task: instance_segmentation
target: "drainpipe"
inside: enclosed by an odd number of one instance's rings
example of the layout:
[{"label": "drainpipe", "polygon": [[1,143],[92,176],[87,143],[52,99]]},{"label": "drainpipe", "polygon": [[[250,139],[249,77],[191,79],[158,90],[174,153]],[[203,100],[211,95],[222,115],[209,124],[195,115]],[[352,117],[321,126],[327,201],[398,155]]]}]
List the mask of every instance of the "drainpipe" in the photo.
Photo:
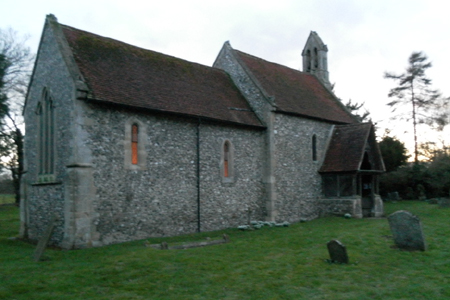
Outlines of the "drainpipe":
[{"label": "drainpipe", "polygon": [[197,232],[201,232],[201,211],[200,202],[201,198],[200,193],[200,183],[201,185],[200,178],[200,130],[201,120],[202,119],[198,118],[197,128],[196,132],[197,154],[196,152],[197,157],[196,161],[197,161],[196,169],[197,185]]}]

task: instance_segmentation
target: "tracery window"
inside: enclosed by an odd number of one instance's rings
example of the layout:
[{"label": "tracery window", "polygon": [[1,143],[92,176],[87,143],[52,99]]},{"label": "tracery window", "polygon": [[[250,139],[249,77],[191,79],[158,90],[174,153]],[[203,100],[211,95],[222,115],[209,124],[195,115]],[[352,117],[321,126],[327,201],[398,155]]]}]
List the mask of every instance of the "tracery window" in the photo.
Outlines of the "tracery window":
[{"label": "tracery window", "polygon": [[44,89],[42,93],[41,101],[38,103],[36,111],[38,122],[38,172],[40,176],[40,181],[45,182],[53,180],[52,176],[54,173],[55,150],[54,135],[54,106],[53,101],[48,90]]}]

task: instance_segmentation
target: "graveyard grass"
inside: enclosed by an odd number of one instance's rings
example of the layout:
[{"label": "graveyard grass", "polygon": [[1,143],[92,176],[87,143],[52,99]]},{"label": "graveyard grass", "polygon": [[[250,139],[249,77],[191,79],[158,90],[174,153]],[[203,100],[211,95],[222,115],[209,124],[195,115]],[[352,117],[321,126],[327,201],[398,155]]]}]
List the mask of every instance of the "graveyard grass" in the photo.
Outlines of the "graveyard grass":
[{"label": "graveyard grass", "polygon": [[[423,202],[404,202],[385,204],[386,215],[401,209],[410,211],[421,219],[428,247],[426,252],[408,252],[392,248],[393,243],[387,219],[346,219],[339,217],[328,217],[284,227],[263,228],[255,231],[240,231],[234,229],[168,238],[158,238],[146,240],[150,243],[194,241],[219,237],[224,233],[229,235],[230,243],[221,245],[183,250],[159,250],[144,246],[144,241],[139,241],[83,250],[63,251],[56,249],[47,249],[45,253],[47,260],[35,263],[32,259],[35,246],[19,240],[9,239],[17,235],[19,225],[18,208],[10,205],[0,205],[0,299],[243,299],[450,299],[450,209],[442,209],[437,206]],[[329,258],[326,243],[332,239],[337,239],[346,245],[350,263],[345,265],[330,264],[325,261]]]}]

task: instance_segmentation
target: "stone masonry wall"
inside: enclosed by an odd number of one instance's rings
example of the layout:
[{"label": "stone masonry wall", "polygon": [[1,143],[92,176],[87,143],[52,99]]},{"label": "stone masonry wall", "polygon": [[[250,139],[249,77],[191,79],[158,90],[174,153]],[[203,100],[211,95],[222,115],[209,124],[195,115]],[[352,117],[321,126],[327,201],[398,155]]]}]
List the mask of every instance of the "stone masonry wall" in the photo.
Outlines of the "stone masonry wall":
[{"label": "stone masonry wall", "polygon": [[[60,219],[59,223],[52,237],[51,243],[56,244],[63,239],[64,231],[64,182],[66,174],[65,167],[71,156],[71,137],[70,124],[72,117],[74,83],[69,76],[64,62],[57,45],[53,32],[47,29],[43,34],[42,41],[32,82],[30,86],[24,116],[26,122],[25,131],[26,132],[24,145],[25,151],[25,174],[23,184],[27,186],[23,188],[26,192],[22,200],[23,204],[21,210],[22,226],[27,225],[29,238],[36,241],[45,229],[53,214],[57,214]],[[38,180],[38,122],[36,112],[38,103],[41,99],[44,87],[48,90],[53,100],[54,116],[54,128],[55,138],[58,142],[55,152],[55,181],[50,184],[37,184]]]},{"label": "stone masonry wall", "polygon": [[[92,149],[93,176],[97,194],[93,206],[97,213],[93,223],[100,238],[96,245],[101,245],[159,236],[170,236],[196,232],[198,228],[198,192],[197,185],[200,184],[200,231],[216,230],[239,225],[246,219],[247,203],[255,203],[255,216],[261,215],[258,201],[263,193],[263,189],[261,181],[262,147],[261,131],[225,125],[198,124],[198,120],[181,117],[147,114],[92,104],[86,111],[86,119],[91,120],[85,127],[87,134],[86,145]],[[130,118],[139,121],[147,133],[144,142],[147,155],[146,161],[147,167],[140,170],[131,170],[124,167],[124,142],[126,126]],[[235,183],[222,183],[220,176],[220,162],[222,141],[226,139],[231,142],[235,150]],[[200,147],[200,182],[197,181],[197,131],[199,127]]]},{"label": "stone masonry wall", "polygon": [[[277,193],[276,208],[278,221],[284,221],[295,222],[301,219],[311,219],[319,216],[318,200],[321,194],[321,178],[318,172],[325,154],[328,141],[331,131],[332,125],[327,123],[312,120],[283,114],[276,114],[276,120],[274,132],[276,148],[276,168],[275,172]],[[312,138],[315,133],[317,144],[317,161],[313,161],[312,148]]]},{"label": "stone masonry wall", "polygon": [[234,83],[245,97],[255,113],[267,128],[264,138],[265,147],[264,154],[264,165],[263,180],[265,187],[265,214],[264,219],[268,221],[274,221],[276,217],[276,213],[274,199],[276,199],[276,194],[275,179],[273,175],[275,167],[275,147],[273,130],[274,122],[274,106],[271,98],[261,87],[259,83],[250,72],[248,72],[238,59],[233,55],[233,51],[228,42],[225,43],[216,60],[213,66],[224,70],[230,75]]},{"label": "stone masonry wall", "polygon": [[[262,180],[264,159],[264,131],[240,129],[233,126],[223,126],[210,124],[201,126],[201,205],[202,230],[208,231],[237,226],[238,225],[247,224],[249,216],[253,220],[264,220],[265,190]],[[230,141],[234,150],[233,154],[234,176],[233,182],[223,182],[220,170],[221,156],[221,148],[225,140]]]},{"label": "stone masonry wall", "polygon": [[239,63],[231,52],[231,46],[227,43],[226,43],[219,54],[213,66],[214,67],[224,70],[230,75],[234,83],[249,102],[252,108],[260,119],[265,123],[269,123],[268,117],[271,109],[270,103],[265,98],[265,96],[249,75]]}]

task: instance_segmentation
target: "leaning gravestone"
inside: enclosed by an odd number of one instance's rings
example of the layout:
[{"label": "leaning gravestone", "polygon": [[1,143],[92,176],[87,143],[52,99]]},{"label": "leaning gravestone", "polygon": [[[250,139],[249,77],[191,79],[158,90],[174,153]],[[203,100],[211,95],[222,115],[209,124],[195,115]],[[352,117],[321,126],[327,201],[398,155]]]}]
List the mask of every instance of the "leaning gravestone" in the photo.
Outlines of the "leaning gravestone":
[{"label": "leaning gravestone", "polygon": [[54,214],[44,233],[39,240],[33,256],[34,261],[39,262],[42,258],[43,254],[50,239],[54,229],[58,220],[58,215]]},{"label": "leaning gravestone", "polygon": [[395,243],[398,248],[405,250],[412,250],[410,251],[418,250],[425,251],[426,249],[425,239],[423,233],[422,226],[419,218],[408,211],[401,210],[391,214],[388,218],[390,228],[394,238]]},{"label": "leaning gravestone", "polygon": [[336,240],[332,240],[326,244],[329,252],[331,262],[334,263],[338,263],[347,264],[349,260],[348,259],[347,251],[345,245],[343,245],[340,241]]}]

